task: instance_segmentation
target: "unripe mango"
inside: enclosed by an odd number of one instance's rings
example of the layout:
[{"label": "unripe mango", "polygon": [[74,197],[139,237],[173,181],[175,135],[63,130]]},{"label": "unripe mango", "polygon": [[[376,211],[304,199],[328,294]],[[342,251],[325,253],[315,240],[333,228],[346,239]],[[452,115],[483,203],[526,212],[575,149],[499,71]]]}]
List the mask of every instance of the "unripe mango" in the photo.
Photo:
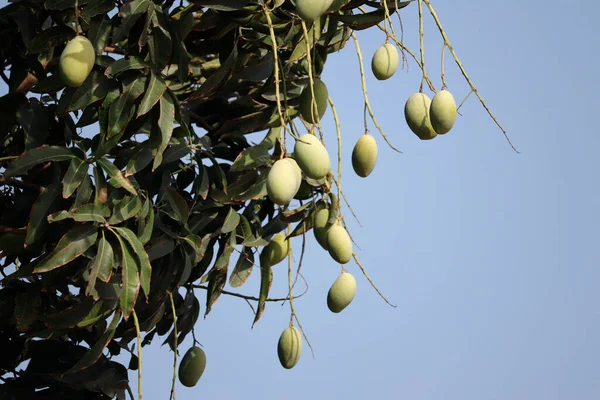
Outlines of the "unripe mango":
[{"label": "unripe mango", "polygon": [[437,134],[445,134],[451,130],[456,120],[457,112],[457,108],[455,100],[452,94],[447,90],[440,90],[433,98],[430,107],[430,119],[433,127]]},{"label": "unripe mango", "polygon": [[313,21],[323,15],[329,8],[334,0],[296,0],[296,11],[301,18],[306,21]]},{"label": "unripe mango", "polygon": [[376,164],[378,156],[378,147],[375,138],[369,134],[361,135],[361,137],[356,143],[352,153],[352,162],[353,168],[357,175],[364,178],[368,176],[373,170]]},{"label": "unripe mango", "polygon": [[[314,85],[313,84],[314,97],[316,105],[312,105],[312,93],[310,88],[310,84],[304,87],[299,99],[299,110],[304,120],[311,124],[315,124],[322,118],[326,111],[328,106],[328,89],[322,80],[317,78],[313,79]],[[311,113],[311,106],[313,106],[313,113]]]},{"label": "unripe mango", "polygon": [[438,135],[431,124],[429,113],[431,103],[431,99],[424,93],[415,93],[409,97],[405,105],[404,112],[406,121],[411,131],[417,135],[422,140],[429,140]]},{"label": "unripe mango", "polygon": [[280,362],[283,367],[287,369],[293,368],[299,360],[302,352],[302,339],[300,333],[296,328],[292,326],[285,329],[279,338],[277,351]]},{"label": "unripe mango", "polygon": [[308,133],[299,138],[295,143],[294,152],[295,159],[298,165],[308,177],[318,180],[324,178],[330,170],[330,157],[325,147],[316,136]]},{"label": "unripe mango", "polygon": [[288,254],[290,249],[290,242],[286,238],[285,233],[281,232],[275,235],[268,245],[264,247],[260,255],[260,260],[261,266],[273,266],[283,261]]},{"label": "unripe mango", "polygon": [[339,222],[333,225],[328,231],[327,238],[328,251],[332,258],[337,262],[341,264],[346,264],[351,260],[353,252],[352,246],[352,242],[346,230]]},{"label": "unripe mango", "polygon": [[395,74],[399,63],[399,56],[397,48],[388,42],[377,49],[373,56],[371,64],[372,71],[375,77],[379,80],[386,80]]},{"label": "unripe mango", "polygon": [[357,286],[355,278],[349,272],[343,272],[334,282],[328,293],[327,300],[328,309],[335,313],[339,313],[349,305],[355,297]]},{"label": "unripe mango", "polygon": [[267,178],[267,192],[268,196],[275,204],[286,205],[290,202],[297,192],[299,188],[298,173],[295,169],[293,164],[287,159],[280,159],[274,163],[269,172]]},{"label": "unripe mango", "polygon": [[292,158],[287,157],[283,159],[283,160],[287,161],[292,167],[293,171],[294,171],[298,187],[299,188],[302,181],[302,172],[296,161]]},{"label": "unripe mango", "polygon": [[204,351],[199,347],[193,346],[185,354],[181,361],[178,374],[180,382],[187,387],[191,387],[195,386],[205,370],[206,364],[206,356]]},{"label": "unripe mango", "polygon": [[325,208],[318,210],[315,215],[313,223],[313,227],[314,235],[317,241],[323,249],[328,250],[327,238],[328,236],[328,231],[331,226],[328,222],[329,218],[329,210]]},{"label": "unripe mango", "polygon": [[96,54],[92,44],[85,36],[77,36],[69,41],[61,54],[59,61],[59,75],[61,79],[67,86],[74,87],[79,87],[84,82],[94,66]]}]

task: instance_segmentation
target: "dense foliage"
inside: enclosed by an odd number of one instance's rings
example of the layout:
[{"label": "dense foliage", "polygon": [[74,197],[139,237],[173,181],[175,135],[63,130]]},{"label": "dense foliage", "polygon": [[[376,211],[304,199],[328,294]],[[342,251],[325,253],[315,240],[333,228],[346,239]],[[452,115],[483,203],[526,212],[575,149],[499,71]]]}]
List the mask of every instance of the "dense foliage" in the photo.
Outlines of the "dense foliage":
[{"label": "dense foliage", "polygon": [[[334,0],[324,15],[303,23],[292,1],[213,0],[174,5],[175,1],[30,0],[13,2],[0,10],[0,71],[9,91],[0,98],[0,271],[3,275],[0,296],[0,399],[85,399],[123,398],[129,387],[127,369],[137,369],[136,339],[146,346],[158,335],[173,349],[191,332],[201,312],[207,316],[227,283],[234,289],[243,285],[256,265],[261,281],[254,324],[263,314],[271,285],[275,250],[264,250],[276,235],[283,240],[310,232],[318,210],[329,210],[322,224],[341,221],[333,173],[316,180],[303,174],[302,186],[288,206],[276,205],[268,195],[267,180],[272,164],[282,157],[290,157],[294,140],[316,127],[302,110],[302,92],[312,81],[317,89],[328,55],[344,48],[353,31],[381,25],[386,17],[412,3],[394,1]],[[63,51],[69,41],[78,35],[88,37],[96,55],[82,84],[66,86],[59,70]],[[264,141],[251,145],[245,134],[265,131]],[[122,352],[132,353],[128,367],[111,359]],[[353,296],[328,299],[342,310]],[[371,158],[362,174],[369,175],[375,160]],[[83,127],[96,134],[82,136]]]}]

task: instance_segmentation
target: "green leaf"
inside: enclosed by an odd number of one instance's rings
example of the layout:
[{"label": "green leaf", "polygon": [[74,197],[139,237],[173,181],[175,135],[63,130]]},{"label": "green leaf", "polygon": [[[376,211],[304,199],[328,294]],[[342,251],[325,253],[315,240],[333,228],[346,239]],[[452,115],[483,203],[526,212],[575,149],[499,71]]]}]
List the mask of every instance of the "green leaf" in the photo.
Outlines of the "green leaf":
[{"label": "green leaf", "polygon": [[[48,10],[65,10],[71,8],[73,8],[75,4],[75,0],[46,0],[44,3],[44,8]],[[80,0],[79,3],[80,6],[88,2],[86,1],[88,0]]]},{"label": "green leaf", "polygon": [[56,25],[42,31],[34,38],[29,42],[29,54],[37,54],[49,50],[56,43],[63,43],[70,40],[76,36],[76,33],[73,29],[66,25]]},{"label": "green leaf", "polygon": [[208,275],[207,302],[206,306],[205,317],[209,314],[213,305],[220,295],[227,280],[227,271],[231,255],[235,247],[236,238],[235,234],[231,234],[225,244],[220,256],[218,256],[213,268]]},{"label": "green leaf", "polygon": [[189,207],[185,199],[174,190],[167,187],[164,193],[164,195],[169,204],[177,216],[177,220],[185,225],[187,223],[189,216]]},{"label": "green leaf", "polygon": [[96,302],[90,297],[86,297],[79,303],[73,306],[55,313],[50,314],[46,314],[41,318],[49,328],[71,328],[75,326],[86,317],[93,308]]},{"label": "green leaf", "polygon": [[191,234],[183,238],[190,247],[191,247],[195,254],[194,265],[200,262],[204,256],[208,242],[210,238],[210,235],[206,235],[203,239],[198,236],[194,234]]},{"label": "green leaf", "polygon": [[98,360],[102,355],[104,350],[112,340],[116,331],[117,325],[121,318],[121,313],[118,309],[114,314],[110,324],[106,330],[102,335],[84,356],[71,368],[64,375],[79,371],[88,368],[98,361]]},{"label": "green leaf", "polygon": [[77,158],[72,158],[69,167],[63,179],[62,197],[66,199],[70,197],[80,185],[87,174],[87,172],[89,165],[81,159]]},{"label": "green leaf", "polygon": [[231,207],[230,208],[226,217],[223,225],[221,228],[221,233],[227,233],[231,232],[236,229],[240,221],[240,217],[238,213]]},{"label": "green leaf", "polygon": [[251,274],[254,264],[254,254],[251,247],[244,247],[243,251],[241,252],[237,262],[232,273],[230,277],[229,283],[231,287],[235,288],[240,287],[246,282]]},{"label": "green leaf", "polygon": [[148,38],[148,47],[154,71],[161,71],[167,64],[171,56],[172,47],[171,38],[167,35],[163,29],[157,28],[153,28],[151,34]]},{"label": "green leaf", "polygon": [[139,117],[147,113],[153,108],[163,95],[167,87],[163,79],[159,76],[152,72],[150,78],[145,94],[138,108],[137,117]]},{"label": "green leaf", "polygon": [[167,147],[172,135],[174,122],[174,104],[170,95],[164,94],[166,95],[161,96],[159,101],[160,105],[160,115],[158,121],[158,125],[160,132],[160,144],[157,150],[154,161],[152,171],[156,170],[162,163],[163,157],[163,153]]},{"label": "green leaf", "polygon": [[150,295],[150,290],[151,266],[148,255],[143,245],[132,230],[122,227],[114,227],[113,229],[127,241],[133,250],[139,262],[139,278],[141,286],[147,297]]},{"label": "green leaf", "polygon": [[52,161],[63,161],[78,157],[68,149],[60,146],[42,146],[26,152],[18,159],[9,164],[3,176],[7,179],[19,175],[23,175],[37,164]]},{"label": "green leaf", "polygon": [[[154,209],[152,205],[150,205],[148,214],[144,217],[138,222],[138,237],[141,243],[146,244],[150,239],[152,235],[154,223]],[[150,202],[147,198],[145,202]]]},{"label": "green leaf", "polygon": [[72,217],[75,221],[82,222],[93,222],[106,223],[105,217],[107,217],[110,215],[110,211],[107,206],[90,203],[81,206],[71,211]]},{"label": "green leaf", "polygon": [[95,324],[100,320],[106,319],[110,315],[113,313],[117,305],[117,302],[112,300],[108,300],[106,301],[100,301],[96,302],[88,314],[80,321],[75,325],[79,328],[85,328],[91,326]]},{"label": "green leaf", "polygon": [[92,43],[96,53],[97,54],[101,53],[109,39],[112,28],[111,21],[105,16],[98,17],[92,18],[90,30],[88,34],[88,38]]},{"label": "green leaf", "polygon": [[154,260],[165,256],[171,253],[175,248],[176,244],[174,240],[164,235],[153,240],[149,245],[147,251],[150,260]]},{"label": "green leaf", "polygon": [[48,186],[41,192],[32,208],[27,228],[27,232],[25,240],[25,246],[32,244],[39,238],[46,228],[48,224],[47,216],[56,203],[56,200],[60,194],[61,188],[60,184],[55,183]]},{"label": "green leaf", "polygon": [[108,223],[114,225],[122,222],[138,214],[142,206],[142,202],[138,196],[130,196],[123,199],[114,207],[113,211],[113,215],[109,218]]},{"label": "green leaf", "polygon": [[116,61],[109,67],[105,71],[105,75],[110,78],[114,77],[118,75],[123,72],[131,70],[143,70],[148,69],[148,65],[144,62],[137,58],[133,57],[128,59],[123,58]]},{"label": "green leaf", "polygon": [[268,298],[268,294],[270,290],[272,283],[273,276],[271,267],[267,264],[268,265],[261,265],[260,269],[261,271],[261,280],[258,304],[254,321],[253,320],[252,328],[261,317],[264,312],[266,303],[266,299]]},{"label": "green leaf", "polygon": [[108,117],[108,130],[106,138],[109,139],[123,133],[125,129],[133,117],[135,112],[135,108],[132,104],[128,104],[128,95],[124,92],[117,100],[113,101],[110,105]]},{"label": "green leaf", "polygon": [[183,140],[179,143],[171,146],[164,152],[163,159],[163,164],[167,164],[171,162],[178,161],[180,160],[191,152],[190,148],[186,142]]},{"label": "green leaf", "polygon": [[15,305],[14,314],[16,321],[16,327],[21,332],[26,332],[29,328],[32,322],[37,318],[38,308],[41,304],[40,291],[34,288],[30,285],[26,291],[18,293],[15,298]]},{"label": "green leaf", "polygon": [[148,165],[149,165],[153,158],[152,151],[149,147],[143,146],[139,146],[133,153],[130,160],[127,165],[126,170],[125,177],[130,176],[135,174],[139,172],[143,169]]},{"label": "green leaf", "polygon": [[123,313],[123,317],[127,321],[134,307],[140,286],[139,267],[136,258],[133,256],[132,251],[127,243],[123,241],[120,235],[115,234],[120,244],[121,250],[120,248],[122,275],[122,288],[120,296],[120,306]]},{"label": "green leaf", "polygon": [[17,116],[25,133],[25,150],[30,150],[42,145],[44,142],[49,130],[48,123],[48,112],[46,108],[33,97],[30,101],[29,107],[25,106],[20,107],[17,112]]},{"label": "green leaf", "polygon": [[67,111],[73,111],[85,108],[88,105],[102,99],[106,96],[111,85],[109,79],[99,71],[93,70],[80,87],[75,92],[67,109]]},{"label": "green leaf", "polygon": [[263,171],[255,183],[250,188],[239,195],[234,196],[232,200],[239,201],[255,200],[263,198],[267,195],[266,180],[267,182],[268,173]]},{"label": "green leaf", "polygon": [[71,209],[74,209],[84,204],[87,204],[90,200],[92,192],[92,182],[89,175],[86,173],[77,191],[76,197]]},{"label": "green leaf", "polygon": [[196,100],[206,99],[211,97],[220,90],[220,89],[231,76],[238,60],[238,51],[235,45],[225,61],[217,71],[208,77],[199,89],[188,97],[186,101],[190,102]]},{"label": "green leaf", "polygon": [[139,18],[150,9],[152,8],[152,2],[147,0],[135,0],[131,1],[125,2],[121,8],[119,14],[122,17],[121,24],[117,30],[115,30],[114,39],[115,41],[119,41],[127,36]]},{"label": "green leaf", "polygon": [[67,219],[72,218],[72,214],[68,211],[64,210],[62,210],[55,213],[48,215],[47,220],[50,223],[52,223]]},{"label": "green leaf", "polygon": [[102,205],[107,203],[108,199],[108,190],[105,177],[100,166],[97,165],[93,167],[94,175],[95,188],[94,197],[94,204],[98,205]]},{"label": "green leaf", "polygon": [[86,224],[82,225],[78,225],[65,234],[60,240],[52,252],[34,267],[34,273],[42,273],[50,271],[60,267],[79,257],[95,243],[98,235],[97,228],[92,225]]},{"label": "green leaf", "polygon": [[104,170],[111,179],[111,183],[116,187],[122,187],[133,195],[137,195],[137,191],[129,179],[125,177],[119,169],[112,163],[106,160],[102,159],[95,160],[99,166]]},{"label": "green leaf", "polygon": [[104,232],[102,232],[102,236],[98,242],[96,256],[90,261],[90,271],[88,283],[85,294],[89,297],[95,289],[96,280],[99,279],[105,282],[110,278],[112,270],[115,264],[115,258],[113,249],[111,244],[104,236]]},{"label": "green leaf", "polygon": [[110,1],[102,0],[89,0],[88,4],[85,6],[83,8],[81,15],[85,17],[93,17],[97,15],[104,14],[110,12],[114,7],[114,3]]}]

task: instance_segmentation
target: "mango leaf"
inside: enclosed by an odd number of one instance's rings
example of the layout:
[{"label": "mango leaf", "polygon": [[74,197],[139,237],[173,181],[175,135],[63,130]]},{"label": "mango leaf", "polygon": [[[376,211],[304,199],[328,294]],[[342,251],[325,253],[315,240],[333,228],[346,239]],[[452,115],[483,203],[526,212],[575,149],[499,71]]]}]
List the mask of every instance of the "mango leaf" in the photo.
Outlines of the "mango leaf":
[{"label": "mango leaf", "polygon": [[117,204],[115,206],[113,210],[113,215],[109,218],[108,223],[114,225],[122,222],[138,214],[142,206],[142,202],[138,196],[129,196],[124,198]]},{"label": "mango leaf", "polygon": [[81,255],[95,243],[98,235],[97,228],[89,224],[82,224],[73,228],[62,237],[52,252],[34,267],[34,273],[44,273],[60,267],[72,261]]},{"label": "mango leaf", "polygon": [[108,133],[106,137],[108,139],[112,138],[123,133],[125,129],[133,117],[135,112],[134,107],[130,104],[128,104],[129,94],[124,92],[117,100],[113,101],[110,105],[108,117]]},{"label": "mango leaf", "polygon": [[165,189],[164,196],[167,201],[175,213],[179,222],[186,224],[188,220],[189,216],[189,207],[185,199],[174,190],[172,188],[166,187]]},{"label": "mango leaf", "polygon": [[[184,237],[185,242],[190,246],[193,251],[195,255],[193,262],[195,264],[199,263],[202,259],[206,250],[206,245],[208,242],[204,242],[198,235],[191,234]],[[209,236],[211,235],[206,235]]]},{"label": "mango leaf", "polygon": [[[101,53],[109,39],[112,28],[111,21],[105,16],[99,16],[91,19],[91,23],[90,30],[88,34],[88,38],[92,43],[96,53],[97,54]],[[111,3],[105,2],[109,4]]]},{"label": "mango leaf", "polygon": [[148,69],[148,65],[144,62],[137,58],[133,57],[128,59],[123,58],[116,61],[109,67],[105,71],[105,75],[110,78],[114,77],[118,75],[123,72],[131,70],[143,70]]},{"label": "mango leaf", "polygon": [[160,105],[160,113],[158,121],[158,125],[160,133],[160,143],[155,156],[152,171],[156,170],[162,163],[163,157],[163,153],[167,147],[173,131],[174,117],[175,108],[172,97],[167,93],[161,96],[159,101]]},{"label": "mango leaf", "polygon": [[97,165],[93,167],[95,187],[94,198],[94,204],[101,205],[106,204],[108,200],[108,189],[105,177],[101,167]]},{"label": "mango leaf", "polygon": [[149,245],[147,251],[148,256],[151,261],[165,256],[171,253],[174,249],[176,245],[175,241],[167,236],[163,235],[153,240]]},{"label": "mango leaf", "polygon": [[229,210],[222,227],[221,228],[221,233],[227,233],[231,232],[236,229],[239,223],[240,219],[240,217],[238,213],[231,207],[230,206]]},{"label": "mango leaf", "polygon": [[[331,16],[344,24],[344,25],[348,26],[354,30],[363,30],[371,27],[381,22],[385,19],[385,11],[382,5],[377,4],[380,9],[363,14],[350,14],[344,15],[338,14]],[[413,0],[405,1],[400,2],[388,1],[388,8],[390,14],[396,11],[396,5],[397,3],[398,9],[403,8],[410,4]]]},{"label": "mango leaf", "polygon": [[154,71],[162,71],[171,57],[172,48],[172,44],[170,36],[164,29],[158,28],[153,28],[151,34],[148,38],[148,47]]},{"label": "mango leaf", "polygon": [[140,287],[139,270],[138,261],[134,256],[128,244],[124,242],[120,235],[113,231],[120,244],[121,265],[122,271],[122,289],[120,295],[120,306],[123,313],[123,317],[127,322],[135,304]]},{"label": "mango leaf", "polygon": [[180,143],[172,145],[164,152],[163,159],[163,164],[167,164],[171,162],[178,161],[190,153],[190,148],[185,141],[181,141]]},{"label": "mango leaf", "polygon": [[273,275],[272,273],[271,266],[270,267],[268,264],[260,266],[261,276],[261,280],[258,304],[254,321],[253,320],[252,328],[261,317],[264,312],[267,298],[272,284]]},{"label": "mango leaf", "polygon": [[71,209],[74,209],[82,205],[87,204],[90,200],[92,192],[92,182],[89,175],[86,173],[77,191],[76,197],[74,201]]},{"label": "mango leaf", "polygon": [[52,223],[67,219],[72,218],[72,216],[71,212],[64,210],[62,210],[48,215],[47,219],[48,223]]},{"label": "mango leaf", "polygon": [[139,278],[140,284],[147,298],[150,293],[151,266],[148,255],[143,245],[132,230],[122,227],[114,227],[113,229],[127,241],[133,250],[137,258],[139,267]]},{"label": "mango leaf", "polygon": [[267,195],[266,180],[267,182],[268,172],[263,171],[255,183],[247,190],[240,194],[233,197],[233,200],[238,201],[256,200],[263,198]]},{"label": "mango leaf", "polygon": [[208,77],[199,89],[188,97],[186,101],[188,102],[210,98],[221,89],[224,84],[231,76],[238,60],[238,53],[237,46],[234,45],[232,50],[225,61],[217,71]]},{"label": "mango leaf", "polygon": [[85,369],[95,364],[102,355],[104,350],[113,338],[118,324],[121,318],[121,311],[117,310],[114,314],[110,324],[106,330],[102,335],[84,356],[71,368],[63,374],[65,375]]},{"label": "mango leaf", "polygon": [[114,164],[106,160],[102,159],[97,159],[96,161],[99,166],[103,169],[114,182],[110,182],[116,187],[122,187],[133,195],[137,195],[137,192],[132,183],[122,173]]},{"label": "mango leaf", "polygon": [[230,286],[235,288],[240,287],[246,282],[251,274],[254,264],[254,254],[251,247],[244,247],[243,251],[241,252],[237,262],[231,275],[229,281]]},{"label": "mango leaf", "polygon": [[110,211],[107,206],[103,205],[97,205],[92,203],[88,203],[75,209],[71,211],[72,218],[76,221],[81,222],[93,222],[106,223],[105,217],[107,217],[110,215]]},{"label": "mango leaf", "polygon": [[48,186],[41,192],[32,208],[27,228],[27,232],[24,245],[26,246],[31,244],[39,238],[48,225],[47,217],[52,208],[54,207],[61,190],[60,188],[60,184],[55,183]]},{"label": "mango leaf", "polygon": [[307,46],[307,42],[305,37],[303,33],[299,35],[299,39],[293,51],[288,60],[288,64],[292,64],[306,57],[308,47],[311,50],[312,50],[315,44],[319,39],[323,28],[321,22],[324,18],[319,18],[314,21],[312,27],[308,31],[308,43],[310,47]]},{"label": "mango leaf", "polygon": [[99,279],[106,282],[109,278],[111,274],[111,271],[115,264],[115,258],[112,246],[108,240],[104,236],[104,232],[102,232],[102,236],[98,242],[96,256],[90,261],[90,271],[88,280],[88,284],[86,288],[86,295],[90,296],[95,289],[96,279]]},{"label": "mango leaf", "polygon": [[93,70],[80,87],[75,92],[67,109],[67,111],[75,111],[84,108],[88,105],[104,98],[107,94],[111,84],[108,78],[100,72],[96,70]]},{"label": "mango leaf", "polygon": [[59,146],[42,146],[26,152],[18,159],[9,164],[4,174],[5,179],[11,178],[18,175],[24,175],[26,172],[37,164],[52,161],[62,161],[77,158],[77,156],[67,148]]},{"label": "mango leaf", "polygon": [[133,175],[139,172],[143,169],[148,165],[149,165],[153,158],[152,151],[150,148],[143,145],[137,148],[132,155],[130,160],[127,165],[126,170],[125,177]]},{"label": "mango leaf", "polygon": [[[146,244],[150,239],[152,235],[154,224],[154,209],[152,205],[149,205],[149,210],[146,216],[139,220],[138,225],[138,238],[142,244]],[[146,198],[146,203],[150,202]]]},{"label": "mango leaf", "polygon": [[163,79],[152,72],[146,89],[145,94],[138,108],[137,117],[139,117],[150,111],[163,95],[167,87]]},{"label": "mango leaf", "polygon": [[75,326],[87,316],[94,306],[96,302],[91,297],[86,297],[79,303],[73,306],[55,313],[43,315],[41,318],[48,328],[71,328]]},{"label": "mango leaf", "polygon": [[116,307],[118,302],[111,300],[106,301],[100,301],[96,302],[90,311],[82,320],[77,323],[76,327],[83,328],[88,327],[93,325],[100,320],[106,319],[109,315],[113,313]]},{"label": "mango leaf", "polygon": [[231,234],[222,251],[221,254],[217,259],[213,268],[207,276],[208,283],[206,308],[204,318],[210,313],[212,307],[220,295],[224,286],[227,281],[227,269],[231,255],[235,247],[235,234]]},{"label": "mango leaf", "polygon": [[36,319],[38,312],[38,308],[41,304],[40,291],[34,288],[30,285],[26,291],[20,292],[15,296],[15,305],[14,314],[17,324],[17,329],[21,332],[27,331],[31,324]]},{"label": "mango leaf", "polygon": [[87,173],[89,165],[81,159],[77,158],[73,158],[70,163],[69,167],[63,179],[63,186],[62,195],[65,199],[71,196],[79,186],[82,182]]},{"label": "mango leaf", "polygon": [[29,48],[28,52],[31,54],[36,54],[41,53],[50,49],[54,43],[63,43],[75,37],[76,33],[72,28],[66,25],[60,24],[49,28],[40,32],[37,36],[32,39],[29,44]]},{"label": "mango leaf", "polygon": [[104,0],[89,0],[87,5],[83,7],[81,15],[85,17],[93,17],[97,15],[104,14],[110,12],[114,8],[114,4],[112,2]]},{"label": "mango leaf", "polygon": [[241,152],[236,159],[232,165],[231,171],[241,171],[254,169],[258,167],[267,165],[271,163],[271,156],[269,152],[270,147],[261,143],[261,144],[251,147]]}]

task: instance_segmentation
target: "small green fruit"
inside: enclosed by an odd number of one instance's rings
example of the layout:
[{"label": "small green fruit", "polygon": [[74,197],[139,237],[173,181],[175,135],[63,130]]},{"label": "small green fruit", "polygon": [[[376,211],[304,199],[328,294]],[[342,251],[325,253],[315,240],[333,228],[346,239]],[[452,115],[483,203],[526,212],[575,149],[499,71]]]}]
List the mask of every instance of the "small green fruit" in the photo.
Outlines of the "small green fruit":
[{"label": "small green fruit", "polygon": [[294,164],[287,159],[280,159],[274,163],[269,172],[267,178],[267,193],[270,199],[276,204],[283,205],[287,205],[297,193],[300,183],[298,179],[298,171],[295,169]]},{"label": "small green fruit", "polygon": [[376,164],[378,156],[378,147],[375,138],[369,134],[364,134],[357,142],[352,153],[352,162],[353,168],[357,175],[364,178],[368,176],[373,170]]},{"label": "small green fruit", "polygon": [[327,300],[328,309],[335,313],[339,313],[349,305],[355,297],[357,286],[355,278],[349,272],[343,272],[334,282],[328,293]]},{"label": "small green fruit", "polygon": [[308,177],[318,180],[326,177],[330,169],[330,157],[325,147],[316,136],[308,133],[299,138],[295,143],[294,152],[294,156],[298,165]]},{"label": "small green fruit", "polygon": [[69,41],[61,54],[59,61],[59,75],[61,79],[67,86],[74,87],[79,87],[85,80],[91,71],[95,62],[95,51],[90,41],[85,36],[77,36]]},{"label": "small green fruit", "polygon": [[329,8],[334,0],[296,0],[296,11],[301,18],[306,21],[313,21],[323,15]]},{"label": "small green fruit", "polygon": [[328,223],[329,217],[329,210],[325,208],[318,210],[314,217],[313,227],[314,235],[317,241],[323,249],[328,250],[327,238],[329,229],[332,225]]},{"label": "small green fruit", "polygon": [[314,97],[316,105],[313,109],[314,113],[311,113],[312,99],[312,94],[310,88],[310,84],[304,87],[299,99],[299,110],[304,120],[311,124],[315,124],[322,118],[326,111],[328,106],[328,89],[322,80],[316,78],[313,79],[314,85],[313,84]]},{"label": "small green fruit", "polygon": [[440,90],[433,98],[430,107],[430,119],[433,127],[437,134],[445,134],[451,130],[456,120],[457,112],[457,108],[455,100],[452,94],[447,90]]},{"label": "small green fruit", "polygon": [[290,249],[290,242],[286,238],[285,233],[281,232],[274,236],[268,245],[264,247],[260,255],[260,260],[261,266],[273,266],[283,261],[288,254]]},{"label": "small green fruit", "polygon": [[353,252],[352,246],[352,242],[346,230],[339,223],[335,223],[328,231],[327,238],[327,242],[329,253],[335,261],[341,264],[346,264],[351,260]]},{"label": "small green fruit", "polygon": [[277,351],[280,362],[283,367],[287,369],[293,368],[299,360],[302,352],[302,339],[300,333],[296,328],[292,326],[285,329],[279,338]]},{"label": "small green fruit", "polygon": [[415,93],[408,98],[404,110],[406,122],[413,133],[417,135],[422,140],[429,140],[434,138],[438,135],[431,124],[429,113],[431,103],[431,99],[424,93]]},{"label": "small green fruit", "polygon": [[374,76],[379,80],[386,80],[395,74],[399,63],[399,56],[397,48],[388,42],[377,49],[373,56],[371,66]]},{"label": "small green fruit", "polygon": [[191,387],[195,386],[205,370],[206,364],[206,356],[204,351],[200,347],[194,346],[187,351],[181,361],[178,374],[181,384],[187,387]]}]

